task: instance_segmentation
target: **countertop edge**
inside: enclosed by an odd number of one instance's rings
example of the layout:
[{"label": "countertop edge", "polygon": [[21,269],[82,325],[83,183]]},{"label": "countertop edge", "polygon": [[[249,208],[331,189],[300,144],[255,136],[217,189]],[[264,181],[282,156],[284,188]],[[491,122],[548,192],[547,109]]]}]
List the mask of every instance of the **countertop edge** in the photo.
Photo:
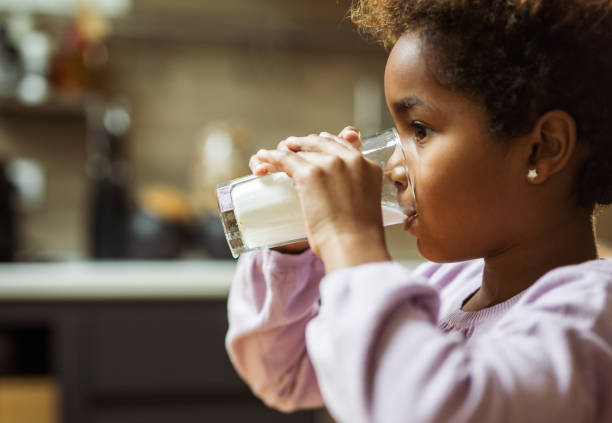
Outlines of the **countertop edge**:
[{"label": "countertop edge", "polygon": [[[231,260],[222,261],[212,260],[190,260],[171,262],[158,261],[128,262],[76,262],[0,264],[0,302],[31,301],[73,301],[156,300],[177,300],[226,299],[229,292],[236,267],[236,262]],[[421,260],[399,261],[407,268],[412,269],[422,262]]]}]

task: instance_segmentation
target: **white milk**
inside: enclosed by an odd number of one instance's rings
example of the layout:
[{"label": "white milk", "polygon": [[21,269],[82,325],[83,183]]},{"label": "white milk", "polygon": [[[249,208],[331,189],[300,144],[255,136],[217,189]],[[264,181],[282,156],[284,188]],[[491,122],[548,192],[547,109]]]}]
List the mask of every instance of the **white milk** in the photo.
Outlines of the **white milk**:
[{"label": "white milk", "polygon": [[231,193],[237,222],[242,234],[244,242],[248,248],[276,245],[280,243],[306,238],[306,229],[297,193],[290,178],[284,173],[274,173],[261,178],[253,179],[245,183],[238,184],[233,188]]},{"label": "white milk", "polygon": [[400,210],[395,207],[382,204],[382,217],[384,226],[388,226],[403,223],[407,216]]},{"label": "white milk", "polygon": [[[253,179],[245,183],[235,185],[231,192],[236,220],[247,248],[254,248],[277,245],[306,238],[306,230],[303,216],[298,197],[292,181],[285,173],[274,173],[261,178]],[[402,223],[406,216],[394,206],[382,205],[383,220],[384,226]]]}]

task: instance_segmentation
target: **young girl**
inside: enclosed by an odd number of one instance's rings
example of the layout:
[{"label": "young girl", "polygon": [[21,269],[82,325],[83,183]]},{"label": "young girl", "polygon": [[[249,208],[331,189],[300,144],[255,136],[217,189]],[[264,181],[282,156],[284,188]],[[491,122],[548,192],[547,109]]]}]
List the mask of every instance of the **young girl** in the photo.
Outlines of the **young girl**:
[{"label": "young girl", "polygon": [[612,1],[510,0],[476,1],[442,0],[358,0],[352,5],[352,17],[362,30],[376,36],[391,48],[384,77],[387,103],[402,140],[406,166],[391,163],[388,174],[397,187],[399,201],[407,215],[405,230],[417,238],[419,251],[429,261],[412,272],[391,261],[385,245],[379,203],[382,172],[358,152],[359,133],[349,126],[337,138],[326,133],[284,140],[276,150],[260,150],[250,163],[255,174],[284,171],[294,179],[306,218],[309,244],[242,255],[230,294],[227,348],[237,370],[266,404],[285,411],[325,405],[338,422],[612,422],[612,261],[598,259],[592,220],[595,206],[612,202]]}]

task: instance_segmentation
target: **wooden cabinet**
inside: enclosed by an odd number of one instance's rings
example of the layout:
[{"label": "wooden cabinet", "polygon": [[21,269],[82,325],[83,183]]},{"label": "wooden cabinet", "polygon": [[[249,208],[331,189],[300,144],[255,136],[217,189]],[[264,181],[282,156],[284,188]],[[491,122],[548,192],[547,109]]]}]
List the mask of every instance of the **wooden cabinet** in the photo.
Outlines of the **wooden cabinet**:
[{"label": "wooden cabinet", "polygon": [[57,423],[59,415],[57,408],[59,403],[58,398],[59,391],[54,380],[48,377],[13,377],[0,377],[0,422],[17,423]]},{"label": "wooden cabinet", "polygon": [[[225,351],[224,340],[227,324],[225,299],[197,300],[63,301],[0,301],[0,333],[18,335],[22,331],[46,334],[37,338],[40,344],[34,348],[40,356],[32,358],[32,362],[47,361],[46,373],[57,382],[60,400],[60,422],[65,423],[178,423],[288,422],[303,423],[316,421],[318,415],[314,410],[286,415],[269,409],[255,398],[235,373]],[[27,364],[18,366],[5,363],[0,371],[6,374],[27,372]],[[19,336],[5,336],[5,344],[21,342]],[[19,349],[19,345],[12,345],[13,352]]]}]

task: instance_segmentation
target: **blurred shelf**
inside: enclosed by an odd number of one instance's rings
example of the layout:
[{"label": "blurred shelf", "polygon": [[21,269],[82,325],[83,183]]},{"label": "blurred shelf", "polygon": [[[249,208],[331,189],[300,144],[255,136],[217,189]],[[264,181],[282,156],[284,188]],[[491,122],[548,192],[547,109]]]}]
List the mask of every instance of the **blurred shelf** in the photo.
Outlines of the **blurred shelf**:
[{"label": "blurred shelf", "polygon": [[117,41],[130,40],[172,42],[191,42],[222,46],[280,50],[355,53],[386,56],[384,49],[376,43],[362,39],[354,28],[347,22],[283,25],[245,25],[221,21],[204,23],[187,20],[180,22],[170,22],[162,20],[127,18],[114,21],[113,33],[110,38]]},{"label": "blurred shelf", "polygon": [[24,103],[14,98],[0,98],[0,116],[4,116],[8,115],[13,116],[17,115],[39,117],[54,117],[77,118],[85,117],[87,104],[91,96],[87,94],[56,94],[49,97],[49,99],[39,104],[30,104]]}]

